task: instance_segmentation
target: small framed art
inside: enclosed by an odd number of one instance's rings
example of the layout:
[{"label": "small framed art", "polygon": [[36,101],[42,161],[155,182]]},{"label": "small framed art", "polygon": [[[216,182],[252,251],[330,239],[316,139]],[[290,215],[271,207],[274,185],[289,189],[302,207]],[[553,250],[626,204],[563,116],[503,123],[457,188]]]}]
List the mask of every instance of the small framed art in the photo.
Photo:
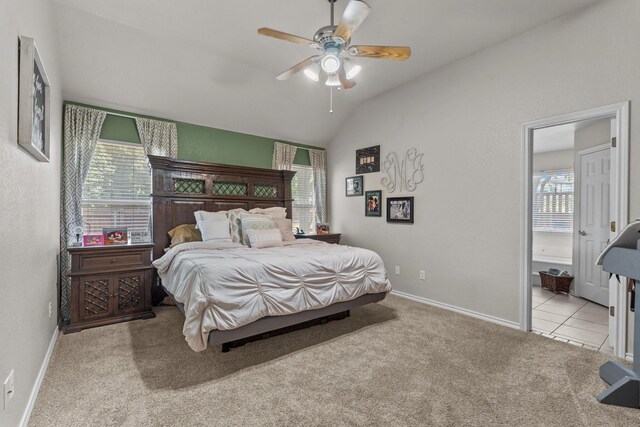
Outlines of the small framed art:
[{"label": "small framed art", "polygon": [[345,193],[347,197],[359,196],[363,196],[363,175],[347,177],[345,183]]},{"label": "small framed art", "polygon": [[382,193],[381,189],[374,191],[365,191],[365,216],[376,217],[381,217]]},{"label": "small framed art", "polygon": [[103,236],[105,245],[120,245],[128,243],[128,235],[126,226],[119,228],[103,228]]},{"label": "small framed art", "polygon": [[19,75],[18,130],[18,143],[40,162],[49,162],[50,148],[49,130],[50,126],[50,84],[33,38],[19,36],[19,43],[20,58]]},{"label": "small framed art", "polygon": [[414,220],[414,197],[396,197],[394,198],[387,198],[387,217],[386,221],[392,223],[404,223],[413,224]]},{"label": "small framed art", "polygon": [[103,235],[95,234],[88,234],[83,236],[83,245],[86,246],[100,246],[104,244],[104,237]]},{"label": "small framed art", "polygon": [[316,223],[316,234],[330,234],[330,227],[328,223]]},{"label": "small framed art", "polygon": [[380,172],[380,145],[370,147],[356,150],[356,166],[355,173],[359,174],[364,173]]}]

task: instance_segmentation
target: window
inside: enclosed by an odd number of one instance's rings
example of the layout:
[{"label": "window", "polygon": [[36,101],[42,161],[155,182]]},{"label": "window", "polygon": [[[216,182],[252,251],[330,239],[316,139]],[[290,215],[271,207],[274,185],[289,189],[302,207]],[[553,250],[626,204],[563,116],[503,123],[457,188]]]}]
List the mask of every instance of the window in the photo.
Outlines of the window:
[{"label": "window", "polygon": [[293,201],[292,206],[293,210],[292,215],[292,223],[294,231],[298,227],[307,233],[311,232],[315,232],[316,218],[316,213],[313,175],[311,166],[297,165],[293,165],[291,170],[296,172],[291,184]]},{"label": "window", "polygon": [[548,232],[569,233],[573,232],[574,196],[574,174],[573,170],[565,170],[534,172],[533,177],[533,231],[542,232]]},{"label": "window", "polygon": [[148,233],[150,240],[151,198],[151,175],[147,158],[141,145],[139,144],[98,141],[83,187],[82,214],[84,232],[88,234],[101,234],[103,227],[127,227],[129,233],[134,232]]}]

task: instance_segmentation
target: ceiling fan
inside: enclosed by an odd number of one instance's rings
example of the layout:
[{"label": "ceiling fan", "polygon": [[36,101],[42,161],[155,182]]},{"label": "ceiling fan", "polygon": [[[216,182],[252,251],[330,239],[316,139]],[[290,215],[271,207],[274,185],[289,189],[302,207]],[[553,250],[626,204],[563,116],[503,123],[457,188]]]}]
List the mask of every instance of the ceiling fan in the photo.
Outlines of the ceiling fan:
[{"label": "ceiling fan", "polygon": [[258,29],[259,34],[309,46],[322,52],[302,61],[277,76],[277,80],[285,80],[303,70],[306,76],[315,81],[319,81],[322,70],[327,76],[325,83],[328,86],[349,89],[357,84],[353,79],[361,71],[361,65],[351,64],[351,57],[364,57],[397,60],[406,60],[411,56],[410,47],[390,46],[350,45],[352,35],[363,22],[372,9],[368,4],[361,0],[350,0],[338,25],[334,25],[334,3],[338,0],[329,0],[331,11],[330,25],[318,29],[312,40],[267,28]]}]

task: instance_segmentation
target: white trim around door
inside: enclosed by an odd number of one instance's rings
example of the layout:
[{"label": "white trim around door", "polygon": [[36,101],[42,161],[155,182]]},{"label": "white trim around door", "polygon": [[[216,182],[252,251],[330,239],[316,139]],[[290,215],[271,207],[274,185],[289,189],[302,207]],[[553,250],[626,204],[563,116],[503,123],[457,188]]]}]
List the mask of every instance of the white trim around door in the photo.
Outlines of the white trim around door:
[{"label": "white trim around door", "polygon": [[[628,222],[629,153],[629,101],[524,123],[522,127],[521,207],[521,252],[520,269],[521,273],[520,284],[520,330],[531,331],[532,295],[531,290],[532,192],[533,131],[539,129],[586,120],[611,117],[616,119],[616,147],[612,147],[611,158],[614,175],[612,182],[615,186],[612,190],[611,219],[616,222],[616,230],[622,229]],[[615,355],[623,358],[626,352],[626,286],[614,280],[609,284],[615,288],[615,298],[608,304],[615,306],[614,333],[609,339]]]}]

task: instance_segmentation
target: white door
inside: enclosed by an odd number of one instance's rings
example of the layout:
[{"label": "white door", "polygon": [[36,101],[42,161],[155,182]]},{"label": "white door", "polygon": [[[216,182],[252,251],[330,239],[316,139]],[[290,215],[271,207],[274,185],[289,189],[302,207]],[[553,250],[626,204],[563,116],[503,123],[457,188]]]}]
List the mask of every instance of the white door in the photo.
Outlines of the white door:
[{"label": "white door", "polygon": [[578,237],[578,258],[579,270],[576,279],[579,296],[605,306],[609,306],[609,275],[601,267],[595,265],[595,260],[606,245],[610,234],[610,210],[610,148],[606,146],[587,151],[583,154],[579,154],[580,164],[579,186]]}]

